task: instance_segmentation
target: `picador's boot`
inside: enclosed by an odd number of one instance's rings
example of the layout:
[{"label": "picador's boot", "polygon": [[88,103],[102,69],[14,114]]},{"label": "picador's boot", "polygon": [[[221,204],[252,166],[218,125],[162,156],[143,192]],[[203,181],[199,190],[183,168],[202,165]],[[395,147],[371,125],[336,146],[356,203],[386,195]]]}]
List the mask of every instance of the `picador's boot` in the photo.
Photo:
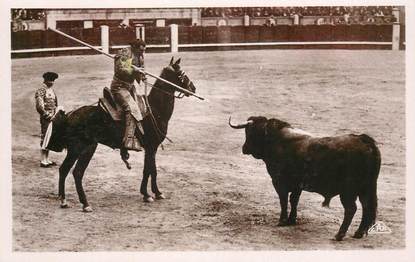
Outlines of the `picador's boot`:
[{"label": "picador's boot", "polygon": [[134,118],[131,113],[132,112],[126,112],[125,115],[125,131],[123,141],[123,147],[128,150],[140,151],[144,150],[143,149],[139,141],[135,135],[136,127],[135,119]]}]

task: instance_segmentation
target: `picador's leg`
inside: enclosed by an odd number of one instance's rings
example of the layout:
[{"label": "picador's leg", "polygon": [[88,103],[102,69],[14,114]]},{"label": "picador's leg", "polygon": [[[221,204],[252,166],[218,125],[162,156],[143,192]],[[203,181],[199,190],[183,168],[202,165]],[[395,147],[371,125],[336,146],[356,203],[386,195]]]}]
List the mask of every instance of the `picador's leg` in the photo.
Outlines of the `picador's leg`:
[{"label": "picador's leg", "polygon": [[[141,122],[136,122],[136,125],[137,127],[134,132],[135,132],[135,136],[133,140],[135,144],[134,147],[136,148],[132,150],[141,151],[142,149],[143,133],[143,128]],[[121,158],[125,164],[128,169],[131,169],[131,166],[128,160],[130,156],[127,150],[131,148],[127,148],[124,146],[122,146],[120,150],[120,154]]]},{"label": "picador's leg", "polygon": [[[131,109],[128,101],[132,98],[130,92],[126,89],[112,84],[111,89],[114,99],[118,105],[120,105],[123,111],[124,119],[124,134],[122,142],[122,147],[128,150],[142,151],[142,148],[138,140],[135,136],[136,125],[136,121],[131,113]],[[125,160],[125,158],[122,159]]]},{"label": "picador's leg", "polygon": [[132,115],[130,111],[126,111],[125,114],[125,129],[123,141],[123,147],[128,150],[141,151],[142,151],[142,147],[140,143],[135,135],[136,131],[136,121]]}]

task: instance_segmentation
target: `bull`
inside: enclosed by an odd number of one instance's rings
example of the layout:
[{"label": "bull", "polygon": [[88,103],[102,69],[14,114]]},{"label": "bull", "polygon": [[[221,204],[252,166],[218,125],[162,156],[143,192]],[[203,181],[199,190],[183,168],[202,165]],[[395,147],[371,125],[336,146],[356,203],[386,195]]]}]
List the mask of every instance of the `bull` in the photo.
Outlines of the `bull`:
[{"label": "bull", "polygon": [[[381,162],[381,155],[374,139],[365,134],[357,135],[353,134],[331,137],[316,137],[304,131],[292,127],[289,123],[276,119],[259,116],[249,118],[244,124],[232,124],[229,117],[229,125],[236,129],[245,129],[246,139],[242,149],[243,154],[251,155],[257,159],[261,159],[265,162],[266,168],[272,180],[273,185],[279,197],[281,211],[278,226],[296,225],[297,207],[302,190],[321,194],[325,199],[323,204],[327,204],[332,197],[339,195],[344,209],[344,218],[339,230],[335,236],[335,240],[340,241],[344,238],[356,211],[356,201],[358,197],[362,207],[362,218],[359,226],[353,237],[360,238],[367,234],[368,230],[376,221],[377,205],[377,183]],[[291,208],[289,216],[287,212],[288,196]]]}]

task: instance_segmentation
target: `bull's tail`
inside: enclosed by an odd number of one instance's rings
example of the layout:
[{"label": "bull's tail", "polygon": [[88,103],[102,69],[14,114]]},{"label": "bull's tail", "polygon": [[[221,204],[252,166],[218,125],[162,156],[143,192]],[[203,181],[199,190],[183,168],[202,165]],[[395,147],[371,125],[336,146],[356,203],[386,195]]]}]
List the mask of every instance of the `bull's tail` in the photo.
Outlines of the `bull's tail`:
[{"label": "bull's tail", "polygon": [[369,174],[368,179],[369,184],[367,186],[367,192],[368,200],[367,198],[368,215],[368,219],[369,225],[373,225],[376,221],[377,211],[377,180],[379,175],[381,164],[381,155],[380,151],[377,146],[375,140],[366,134],[362,134],[360,137],[362,141],[371,148],[372,156],[368,162],[368,170]]}]

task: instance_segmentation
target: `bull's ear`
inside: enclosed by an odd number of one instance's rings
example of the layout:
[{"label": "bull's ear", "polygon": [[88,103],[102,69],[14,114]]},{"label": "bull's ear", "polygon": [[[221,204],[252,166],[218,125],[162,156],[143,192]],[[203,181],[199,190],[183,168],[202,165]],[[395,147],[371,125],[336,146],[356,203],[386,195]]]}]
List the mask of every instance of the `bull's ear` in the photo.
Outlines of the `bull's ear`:
[{"label": "bull's ear", "polygon": [[271,138],[277,138],[280,133],[280,130],[285,127],[288,127],[289,125],[288,123],[281,121],[277,119],[269,119],[266,124],[265,129],[265,135]]},{"label": "bull's ear", "polygon": [[279,130],[277,124],[274,120],[275,119],[271,119],[269,120],[268,120],[265,126],[265,135],[270,138],[275,136],[278,130]]}]

